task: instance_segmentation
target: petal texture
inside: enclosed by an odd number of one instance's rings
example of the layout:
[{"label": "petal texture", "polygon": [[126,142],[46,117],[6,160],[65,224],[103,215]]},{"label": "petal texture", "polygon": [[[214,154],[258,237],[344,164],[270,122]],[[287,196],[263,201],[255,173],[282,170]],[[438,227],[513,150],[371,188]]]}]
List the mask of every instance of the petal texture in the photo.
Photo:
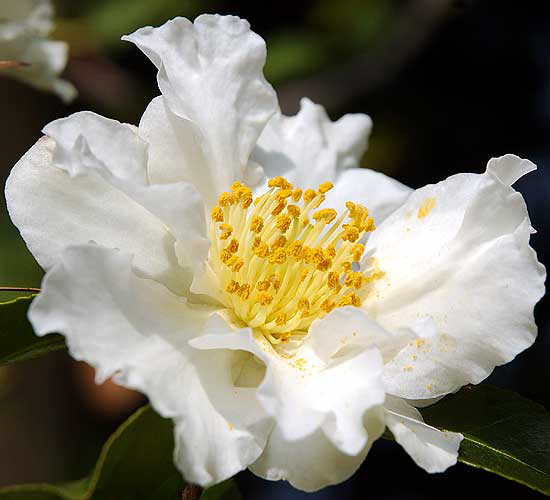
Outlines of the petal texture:
[{"label": "petal texture", "polygon": [[53,139],[42,139],[15,166],[6,185],[6,196],[11,217],[20,230],[32,253],[45,269],[52,266],[64,246],[92,241],[128,251],[135,255],[136,265],[144,274],[155,277],[175,290],[183,290],[191,281],[190,272],[185,272],[179,264],[192,268],[206,257],[208,249],[203,204],[199,194],[187,182],[168,185],[149,185],[146,172],[147,145],[137,134],[135,128],[88,112],[81,112],[48,124],[43,131]]},{"label": "petal texture", "polygon": [[324,487],[342,482],[349,478],[361,465],[375,440],[380,437],[384,429],[383,417],[378,414],[378,410],[372,410],[365,418],[363,423],[368,435],[368,442],[358,454],[350,455],[343,453],[336,448],[321,430],[317,430],[312,434],[300,440],[290,441],[283,435],[279,427],[275,428],[271,435],[264,451],[258,460],[249,467],[252,472],[265,479],[272,480],[286,480],[296,488],[309,492],[316,491]]},{"label": "petal texture", "polygon": [[229,335],[205,335],[192,340],[191,345],[200,349],[231,349],[251,352],[266,365],[266,373],[256,392],[264,409],[276,422],[263,455],[250,470],[268,479],[286,479],[298,488],[310,491],[341,481],[351,475],[361,463],[373,441],[381,435],[384,425],[380,411],[385,395],[381,382],[382,356],[375,345],[381,334],[380,328],[371,322],[362,326],[362,331],[370,340],[355,344],[356,349],[341,351],[346,343],[341,333],[344,329],[352,339],[353,333],[347,324],[336,316],[329,325],[323,326],[323,320],[313,324],[308,338],[291,359],[280,356],[264,338],[245,329]]},{"label": "petal texture", "polygon": [[[178,180],[189,180],[200,190],[209,203],[214,203],[218,194],[227,189],[234,180],[243,178],[251,151],[261,131],[276,108],[276,95],[261,73],[266,55],[264,40],[250,30],[249,23],[234,16],[201,15],[192,23],[187,19],[179,18],[169,21],[159,28],[146,27],[122,38],[134,43],[148,56],[158,69],[158,83],[163,95],[163,106],[158,103],[144,115],[140,127],[143,137],[155,135],[155,126],[167,131],[168,137],[153,150],[149,170],[152,182],[172,182]],[[186,153],[181,158],[172,158],[168,169],[160,160],[166,157],[166,149],[185,147]],[[169,143],[173,137],[184,142],[184,147]]]},{"label": "petal texture", "polygon": [[363,305],[369,314],[388,330],[411,327],[419,338],[409,343],[385,368],[384,380],[389,393],[408,399],[428,399],[452,392],[468,383],[478,383],[489,375],[495,366],[508,362],[533,343],[536,333],[532,309],[544,292],[545,271],[529,244],[531,227],[523,197],[508,184],[535,166],[510,155],[491,162],[485,175],[459,174],[435,185],[427,186],[414,192],[403,206],[389,217],[372,235],[367,244],[367,253],[372,252],[385,276],[376,282],[372,293]]},{"label": "petal texture", "polygon": [[335,122],[330,120],[322,106],[315,104],[305,97],[301,102],[300,111],[294,116],[289,117],[278,113],[271,118],[260,137],[252,158],[262,165],[268,177],[283,176],[300,187],[316,187],[322,182],[335,180],[338,170],[342,168],[357,167],[360,159],[367,147],[367,141],[372,125],[371,119],[367,115],[359,114],[347,114]]},{"label": "petal texture", "polygon": [[350,201],[361,204],[368,207],[370,215],[374,217],[377,226],[394,211],[403,205],[413,190],[407,186],[384,174],[367,168],[350,168],[339,173],[334,182],[334,188],[326,194],[325,206],[335,208],[340,214],[346,209],[345,202]]},{"label": "petal texture", "polygon": [[188,480],[206,486],[226,479],[245,467],[259,456],[271,427],[250,389],[234,387],[231,372],[234,352],[202,352],[189,348],[187,340],[201,331],[218,330],[218,322],[213,327],[209,319],[210,309],[193,306],[152,280],[138,278],[132,269],[130,256],[122,252],[93,245],[69,247],[63,254],[63,259],[46,274],[41,294],[35,299],[28,315],[38,336],[57,331],[65,335],[72,357],[87,361],[96,368],[98,383],[112,376],[118,383],[144,392],[160,415],[175,419],[175,462]]},{"label": "petal texture", "polygon": [[[305,98],[301,101],[300,111],[294,116],[285,116],[280,113],[275,114],[268,123],[258,141],[258,145],[253,153],[253,159],[262,166],[266,177],[271,178],[281,175],[300,188],[317,188],[319,184],[329,181],[335,185],[334,189],[328,192],[325,206],[334,208],[339,212],[345,211],[345,202],[349,200],[366,204],[378,223],[402,204],[413,190],[382,174],[369,169],[357,168],[361,159],[367,148],[368,137],[372,127],[372,120],[365,114],[348,114],[333,123],[322,107]],[[258,183],[257,192],[265,191],[265,178]]]},{"label": "petal texture", "polygon": [[420,412],[403,400],[395,397],[387,397],[385,404],[385,416],[386,424],[393,434],[396,440],[408,453],[418,466],[431,473],[442,472],[457,462],[459,446],[463,438],[461,434],[449,432],[443,432],[424,423]]}]

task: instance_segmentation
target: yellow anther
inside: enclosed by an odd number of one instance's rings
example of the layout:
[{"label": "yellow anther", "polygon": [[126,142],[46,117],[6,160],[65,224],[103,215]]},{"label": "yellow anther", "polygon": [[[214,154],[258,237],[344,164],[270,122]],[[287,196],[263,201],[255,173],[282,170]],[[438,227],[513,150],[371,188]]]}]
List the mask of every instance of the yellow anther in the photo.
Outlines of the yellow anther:
[{"label": "yellow anther", "polygon": [[336,250],[334,246],[335,245],[329,244],[325,250],[325,254],[327,257],[328,258],[334,258],[336,255]]},{"label": "yellow anther", "polygon": [[308,276],[310,271],[308,270],[310,269],[303,269],[300,276],[300,282],[303,282]]},{"label": "yellow anther", "polygon": [[352,270],[352,263],[346,261],[341,264],[342,269],[344,272],[348,272]]},{"label": "yellow anther", "polygon": [[343,241],[347,241],[354,242],[360,237],[360,233],[358,228],[352,225],[346,224],[342,226],[344,230],[344,234],[341,237]]},{"label": "yellow anther", "polygon": [[376,228],[374,220],[372,217],[368,217],[365,224],[363,228],[363,231],[367,232],[371,232],[375,230]]},{"label": "yellow anther", "polygon": [[320,309],[325,312],[328,313],[330,313],[336,306],[335,302],[329,299],[325,299],[320,305]]},{"label": "yellow anther", "polygon": [[311,202],[316,195],[316,192],[312,189],[306,189],[303,194],[304,201],[307,203]]},{"label": "yellow anther", "polygon": [[283,214],[284,215],[279,215],[277,218],[276,226],[280,231],[280,232],[284,234],[289,228],[291,223],[291,219],[289,215]]},{"label": "yellow anther", "polygon": [[355,212],[355,203],[354,203],[350,201],[346,201],[345,204],[348,211],[352,214]]},{"label": "yellow anther", "polygon": [[351,272],[346,275],[346,276],[344,280],[344,284],[348,287],[353,287],[357,289],[361,288],[363,284],[363,275],[359,272]]},{"label": "yellow anther", "polygon": [[231,235],[233,231],[233,227],[230,225],[222,223],[219,227],[221,231],[220,238],[221,240],[225,240],[229,238]]},{"label": "yellow anther", "polygon": [[236,193],[232,192],[224,192],[219,196],[218,200],[218,204],[222,207],[227,207],[227,206],[236,204],[238,201],[238,196]]},{"label": "yellow anther", "polygon": [[220,260],[225,264],[227,264],[228,260],[232,257],[231,251],[230,253],[229,250],[226,249],[222,249],[220,253]]},{"label": "yellow anther", "polygon": [[298,309],[302,312],[302,315],[307,315],[309,312],[311,307],[310,302],[307,298],[303,297],[298,302],[298,306],[297,304]]},{"label": "yellow anther", "polygon": [[238,251],[239,247],[239,243],[238,240],[234,239],[232,239],[229,244],[227,248],[232,254],[234,254]]},{"label": "yellow anther", "polygon": [[355,294],[354,293],[350,293],[345,295],[341,297],[337,304],[337,307],[343,307],[348,305],[359,306],[360,306],[361,302],[359,297]]},{"label": "yellow anther", "polygon": [[240,181],[236,181],[232,183],[231,188],[232,191],[235,191],[244,186],[243,185]]},{"label": "yellow anther", "polygon": [[267,280],[262,280],[264,281],[259,281],[256,285],[256,289],[259,291],[266,291],[270,288],[271,284],[271,282]]},{"label": "yellow anther", "polygon": [[228,284],[225,289],[228,293],[232,294],[238,291],[239,289],[239,284],[237,281],[233,280],[231,280]]},{"label": "yellow anther", "polygon": [[360,261],[361,258],[363,254],[365,248],[363,244],[357,243],[352,248],[350,252],[354,261],[356,262]]},{"label": "yellow anther", "polygon": [[258,216],[253,216],[251,220],[250,227],[251,231],[255,232],[256,233],[260,233],[263,229],[264,225],[264,221],[262,217]]},{"label": "yellow anther", "polygon": [[287,242],[287,238],[285,236],[281,235],[279,236],[278,236],[274,243],[271,245],[271,249],[273,250],[284,247]]},{"label": "yellow anther", "polygon": [[242,300],[247,300],[250,296],[250,285],[248,284],[243,284],[242,286],[241,284],[237,293]]},{"label": "yellow anther", "polygon": [[294,202],[298,202],[301,198],[302,194],[302,190],[300,189],[295,189],[292,193],[292,199]]},{"label": "yellow anther", "polygon": [[313,214],[313,219],[317,221],[321,221],[321,220],[325,222],[325,224],[329,224],[330,223],[336,218],[337,214],[336,210],[329,208],[325,209],[322,209],[318,211]]},{"label": "yellow anther", "polygon": [[322,271],[326,271],[331,268],[332,264],[332,260],[330,259],[323,259],[321,262],[317,263],[316,268],[317,270]]},{"label": "yellow anther", "polygon": [[223,222],[224,218],[224,214],[223,209],[219,206],[214,206],[211,211],[211,217],[212,221],[217,222]]},{"label": "yellow anther", "polygon": [[280,176],[273,178],[268,181],[268,187],[278,187],[282,189],[292,189],[292,184],[287,181],[287,180]]},{"label": "yellow anther", "polygon": [[232,255],[232,257],[228,259],[225,263],[227,266],[231,268],[233,272],[237,272],[241,269],[244,264],[244,262],[241,258],[236,255]]},{"label": "yellow anther", "polygon": [[281,264],[285,262],[287,258],[287,253],[285,249],[281,248],[277,248],[272,253],[268,255],[268,261],[273,264]]},{"label": "yellow anther", "polygon": [[282,200],[291,197],[292,193],[292,189],[282,189],[276,193],[275,198],[278,200]]},{"label": "yellow anther", "polygon": [[278,290],[280,288],[281,282],[279,275],[273,274],[268,278],[269,281],[273,286],[275,290]]},{"label": "yellow anther", "polygon": [[319,186],[318,191],[323,194],[324,194],[330,190],[333,189],[334,185],[330,182],[324,182]]},{"label": "yellow anther", "polygon": [[276,318],[276,325],[281,326],[285,324],[286,324],[287,320],[288,319],[286,314],[282,314]]},{"label": "yellow anther", "polygon": [[260,292],[256,295],[256,299],[258,303],[265,306],[271,304],[272,300],[273,300],[273,296],[266,292]]},{"label": "yellow anther", "polygon": [[279,202],[273,210],[272,209],[271,215],[275,216],[279,215],[282,212],[286,205],[286,202],[283,200]]},{"label": "yellow anther", "polygon": [[300,208],[298,206],[294,205],[288,205],[287,208],[288,213],[293,217],[297,218],[298,217],[300,216],[301,212]]},{"label": "yellow anther", "polygon": [[339,284],[340,280],[340,279],[339,275],[335,272],[329,272],[328,275],[327,279],[327,283],[329,288],[334,288]]},{"label": "yellow anther", "polygon": [[253,198],[251,193],[248,193],[242,197],[241,205],[243,209],[246,209],[252,204]]},{"label": "yellow anther", "polygon": [[298,261],[301,257],[303,248],[303,243],[299,240],[295,240],[290,243],[290,244],[287,249],[289,256],[291,256]]},{"label": "yellow anther", "polygon": [[269,250],[267,244],[264,244],[266,243],[260,241],[258,245],[257,246],[253,246],[253,251],[255,255],[259,257],[264,258],[268,255]]}]

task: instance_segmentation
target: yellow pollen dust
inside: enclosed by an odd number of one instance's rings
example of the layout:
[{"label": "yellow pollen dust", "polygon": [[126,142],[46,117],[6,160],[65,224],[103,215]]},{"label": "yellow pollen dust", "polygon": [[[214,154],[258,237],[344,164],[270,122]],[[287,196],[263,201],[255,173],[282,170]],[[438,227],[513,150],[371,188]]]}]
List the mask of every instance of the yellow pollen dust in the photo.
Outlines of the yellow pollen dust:
[{"label": "yellow pollen dust", "polygon": [[369,291],[370,284],[384,275],[378,268],[365,273],[356,270],[364,252],[364,245],[359,242],[365,234],[375,229],[375,224],[366,207],[352,202],[345,203],[347,210],[338,217],[336,210],[329,208],[316,209],[324,202],[326,193],[334,186],[329,182],[324,182],[316,189],[299,190],[281,176],[268,181],[269,191],[253,200],[251,189],[240,182],[233,183],[231,190],[220,195],[216,206],[211,211],[211,241],[210,264],[219,281],[221,290],[226,304],[242,322],[261,331],[272,344],[303,337],[314,320],[323,317],[335,308],[346,306],[360,306]]}]

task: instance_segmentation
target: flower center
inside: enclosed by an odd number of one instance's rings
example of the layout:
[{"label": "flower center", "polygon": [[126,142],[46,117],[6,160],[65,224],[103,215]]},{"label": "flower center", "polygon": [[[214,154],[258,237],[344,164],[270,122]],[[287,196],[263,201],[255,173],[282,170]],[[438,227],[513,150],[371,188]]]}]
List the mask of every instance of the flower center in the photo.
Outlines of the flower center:
[{"label": "flower center", "polygon": [[312,322],[326,315],[334,308],[346,306],[360,306],[368,291],[368,284],[384,275],[372,265],[369,273],[356,271],[365,247],[360,241],[363,235],[375,229],[375,224],[366,207],[347,201],[347,210],[338,217],[335,209],[325,208],[317,210],[325,198],[325,193],[334,187],[330,182],[322,183],[317,190],[297,190],[284,178],[278,177],[268,181],[269,191],[254,200],[251,189],[239,182],[232,184],[230,192],[223,192],[211,212],[210,238],[212,243],[209,262],[219,281],[226,305],[246,325],[260,330],[273,345],[295,338],[303,338]]}]

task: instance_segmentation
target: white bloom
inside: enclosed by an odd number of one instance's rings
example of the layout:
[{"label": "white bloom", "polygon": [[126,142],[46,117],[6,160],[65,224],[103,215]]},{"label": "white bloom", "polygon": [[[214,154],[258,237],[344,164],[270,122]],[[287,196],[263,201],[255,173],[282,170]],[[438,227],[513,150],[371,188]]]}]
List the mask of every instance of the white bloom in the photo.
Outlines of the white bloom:
[{"label": "white bloom", "polygon": [[[67,102],[72,100],[76,96],[76,91],[72,84],[58,77],[66,65],[68,54],[68,47],[65,42],[48,40],[48,36],[53,28],[53,7],[50,0],[1,0],[0,5],[0,60],[8,65],[0,70],[2,75],[11,76],[40,89],[54,92]],[[14,63],[13,68],[9,63]]]},{"label": "white bloom", "polygon": [[10,214],[35,257],[48,272],[29,315],[37,333],[62,332],[74,357],[95,365],[99,383],[111,376],[120,384],[145,392],[158,412],[175,420],[175,462],[188,480],[205,486],[216,483],[247,467],[261,477],[286,480],[307,491],[345,480],[353,473],[387,425],[414,461],[429,472],[440,472],[456,462],[461,436],[428,427],[412,403],[419,407],[488,376],[495,366],[508,362],[536,339],[533,308],[544,292],[544,270],[529,245],[531,227],[523,197],[510,186],[535,165],[511,155],[491,160],[484,174],[461,174],[414,191],[379,173],[357,168],[372,124],[366,115],[348,115],[332,123],[322,108],[305,99],[296,117],[281,116],[274,92],[262,75],[265,43],[239,18],[207,15],[195,20],[175,19],[158,28],[143,28],[128,37],[156,64],[161,95],[150,103],[137,129],[85,111],[49,124],[40,139],[13,169],[5,190]]}]

